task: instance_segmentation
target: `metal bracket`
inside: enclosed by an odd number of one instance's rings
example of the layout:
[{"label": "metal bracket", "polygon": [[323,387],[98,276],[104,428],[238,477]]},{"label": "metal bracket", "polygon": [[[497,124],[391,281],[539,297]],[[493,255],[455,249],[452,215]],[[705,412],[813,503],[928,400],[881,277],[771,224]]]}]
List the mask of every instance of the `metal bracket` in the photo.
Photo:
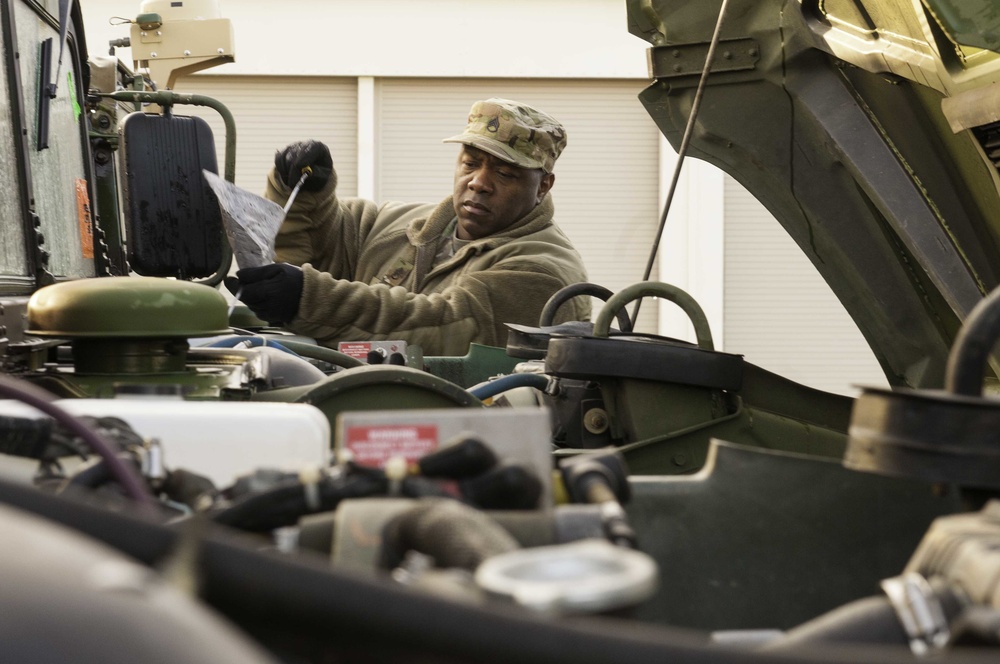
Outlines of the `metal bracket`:
[{"label": "metal bracket", "polygon": [[[709,42],[655,46],[647,49],[647,58],[650,77],[658,80],[701,75],[710,46]],[[720,40],[717,46],[710,73],[753,70],[760,58],[760,50],[756,40],[749,38]]]},{"label": "metal bracket", "polygon": [[950,638],[949,626],[940,601],[926,579],[918,573],[909,573],[883,580],[880,585],[887,596],[910,640],[910,646],[913,653],[918,656],[929,655],[940,651],[946,646]]}]

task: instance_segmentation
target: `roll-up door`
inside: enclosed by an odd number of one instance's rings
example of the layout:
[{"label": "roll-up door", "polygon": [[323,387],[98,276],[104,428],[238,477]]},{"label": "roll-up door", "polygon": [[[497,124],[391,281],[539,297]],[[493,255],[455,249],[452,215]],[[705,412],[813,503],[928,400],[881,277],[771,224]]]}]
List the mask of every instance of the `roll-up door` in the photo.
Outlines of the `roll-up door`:
[{"label": "roll-up door", "polygon": [[[567,129],[568,145],[554,168],[556,180],[552,193],[556,207],[556,220],[582,254],[591,281],[616,291],[641,279],[658,220],[658,130],[635,97],[647,82],[627,80],[389,79],[381,79],[376,86],[377,197],[383,201],[438,201],[451,194],[457,147],[440,141],[461,132],[473,101],[500,96],[533,105],[557,118]],[[655,333],[658,302],[651,300],[643,304],[638,329]]]},{"label": "roll-up door", "polygon": [[867,343],[842,305],[803,253],[766,209],[732,178],[725,176],[725,214],[724,347],[726,351],[745,355],[748,361],[811,387],[849,395],[858,393],[851,385],[887,386],[887,381]]},{"label": "roll-up door", "polygon": [[[222,102],[234,116],[237,128],[236,184],[255,193],[263,191],[267,172],[273,164],[275,152],[293,141],[313,139],[325,142],[331,149],[338,175],[338,193],[351,197],[357,193],[357,78],[341,78],[231,76],[204,75],[181,78],[175,91],[210,96]],[[203,116],[213,128],[221,173],[224,167],[225,130],[223,121],[216,111],[203,107],[178,107],[176,113]]]}]

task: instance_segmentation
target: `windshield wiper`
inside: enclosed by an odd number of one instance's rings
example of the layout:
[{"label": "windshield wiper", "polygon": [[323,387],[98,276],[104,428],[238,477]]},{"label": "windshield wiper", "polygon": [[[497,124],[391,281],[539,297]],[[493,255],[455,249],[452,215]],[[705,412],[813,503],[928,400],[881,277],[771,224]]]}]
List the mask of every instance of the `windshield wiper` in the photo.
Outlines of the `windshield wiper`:
[{"label": "windshield wiper", "polygon": [[48,147],[50,107],[50,101],[57,96],[58,88],[70,21],[70,16],[73,0],[59,0],[59,27],[60,47],[55,76],[50,79],[52,52],[52,38],[43,41],[40,48],[40,75],[38,95],[38,131],[37,150],[40,151]]}]

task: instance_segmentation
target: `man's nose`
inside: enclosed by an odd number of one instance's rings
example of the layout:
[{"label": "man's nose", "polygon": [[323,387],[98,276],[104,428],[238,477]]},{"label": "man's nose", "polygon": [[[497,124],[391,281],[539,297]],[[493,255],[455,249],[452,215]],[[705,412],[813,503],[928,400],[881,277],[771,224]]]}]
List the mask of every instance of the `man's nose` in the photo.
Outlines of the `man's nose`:
[{"label": "man's nose", "polygon": [[488,170],[484,168],[480,168],[473,172],[472,176],[469,182],[469,188],[478,192],[492,190],[492,182]]}]

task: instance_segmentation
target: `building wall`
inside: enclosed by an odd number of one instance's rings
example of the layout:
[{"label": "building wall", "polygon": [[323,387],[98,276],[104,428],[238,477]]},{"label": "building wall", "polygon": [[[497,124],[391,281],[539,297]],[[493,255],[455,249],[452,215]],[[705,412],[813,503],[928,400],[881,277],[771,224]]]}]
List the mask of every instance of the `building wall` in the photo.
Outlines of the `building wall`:
[{"label": "building wall", "polygon": [[[239,124],[237,183],[257,191],[275,149],[294,139],[321,138],[334,144],[342,192],[374,198],[438,199],[449,176],[447,149],[437,141],[457,131],[455,120],[475,98],[506,93],[550,111],[570,127],[570,144],[558,168],[554,194],[562,223],[583,254],[594,279],[615,290],[640,279],[677,158],[634,98],[646,82],[646,43],[628,33],[623,0],[507,0],[502,7],[479,0],[284,0],[221,0],[221,12],[233,21],[237,61],[184,80],[177,89],[212,93],[235,110]],[[852,384],[885,384],[873,357],[839,303],[777,223],[738,184],[709,165],[689,159],[682,170],[652,276],[689,291],[706,311],[718,349],[745,354],[748,360],[811,386],[853,394]],[[135,18],[141,4],[116,0],[87,0],[82,4],[91,52],[104,52],[104,43],[128,34],[128,26],[112,26],[107,17]],[[690,324],[677,307],[652,301],[643,304],[640,329],[693,340]],[[415,169],[413,140],[428,146],[431,157]],[[118,49],[118,56],[130,63],[130,49]]]},{"label": "building wall", "polygon": [[[236,62],[213,71],[225,75],[360,76],[396,76],[578,78],[646,78],[645,42],[627,32],[624,0],[505,0],[502,4],[473,0],[219,0],[222,14],[232,20],[237,52]],[[136,18],[142,4],[136,0],[82,0],[90,50],[101,53],[109,40],[127,35],[127,27],[114,27],[107,17]]]}]

